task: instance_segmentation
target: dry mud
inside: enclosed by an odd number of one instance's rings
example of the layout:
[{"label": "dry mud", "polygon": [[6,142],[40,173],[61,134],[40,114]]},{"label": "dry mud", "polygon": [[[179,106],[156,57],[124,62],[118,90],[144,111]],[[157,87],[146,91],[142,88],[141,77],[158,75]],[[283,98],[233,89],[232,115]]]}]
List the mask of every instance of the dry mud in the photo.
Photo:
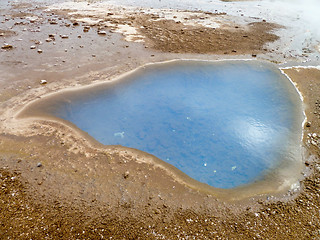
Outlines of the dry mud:
[{"label": "dry mud", "polygon": [[[94,11],[95,5],[80,2],[75,9],[65,3],[53,5],[36,2],[32,4],[22,2],[18,4],[6,3],[0,10],[0,42],[2,47],[6,43],[13,47],[1,49],[0,56],[0,209],[0,239],[100,239],[104,238],[127,239],[318,239],[320,234],[319,198],[320,176],[319,146],[320,142],[320,68],[291,67],[282,69],[292,80],[303,95],[307,122],[304,127],[303,138],[305,169],[301,175],[300,188],[280,195],[271,193],[243,198],[239,202],[220,199],[206,193],[189,188],[175,179],[164,170],[151,163],[136,161],[143,156],[133,156],[130,150],[115,147],[101,148],[91,145],[87,138],[76,133],[73,129],[58,122],[41,119],[17,119],[16,114],[29,103],[51,93],[69,88],[107,81],[147,63],[186,58],[208,60],[231,59],[267,59],[274,62],[287,60],[274,55],[273,50],[266,47],[266,43],[279,40],[272,30],[281,26],[258,19],[241,25],[225,13],[188,12],[171,10],[164,12],[154,9],[136,9],[108,6],[101,12]],[[46,80],[46,84],[41,84],[41,80]]]}]

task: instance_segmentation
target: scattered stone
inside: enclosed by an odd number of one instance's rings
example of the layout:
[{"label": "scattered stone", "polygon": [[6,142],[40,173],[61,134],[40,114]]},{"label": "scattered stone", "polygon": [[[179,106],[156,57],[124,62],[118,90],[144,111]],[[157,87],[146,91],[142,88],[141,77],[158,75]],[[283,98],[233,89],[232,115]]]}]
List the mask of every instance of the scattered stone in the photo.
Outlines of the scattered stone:
[{"label": "scattered stone", "polygon": [[40,84],[45,85],[43,84],[47,84],[47,80],[40,80]]},{"label": "scattered stone", "polygon": [[38,162],[40,163],[37,163],[37,167],[42,167],[42,163]]},{"label": "scattered stone", "polygon": [[0,48],[5,49],[11,49],[14,47],[11,45],[6,43]]},{"label": "scattered stone", "polygon": [[63,51],[67,52],[69,50],[66,49]]},{"label": "scattered stone", "polygon": [[53,25],[57,24],[57,21],[56,20],[52,20],[48,22],[51,22],[49,23]]},{"label": "scattered stone", "polygon": [[156,214],[161,214],[161,213],[160,209],[155,209],[154,212]]},{"label": "scattered stone", "polygon": [[43,51],[40,49],[37,50],[38,53],[42,53]]},{"label": "scattered stone", "polygon": [[54,38],[55,36],[55,34],[49,34],[48,37],[50,38]]},{"label": "scattered stone", "polygon": [[96,55],[94,54],[92,54],[92,57],[96,57]]},{"label": "scattered stone", "polygon": [[63,39],[66,39],[70,37],[67,35],[61,35],[62,40]]},{"label": "scattered stone", "polygon": [[81,38],[81,35],[78,35],[78,38]]},{"label": "scattered stone", "polygon": [[51,38],[47,38],[46,41],[47,42],[51,42],[53,40]]},{"label": "scattered stone", "polygon": [[29,49],[35,49],[37,47],[33,45],[29,47],[31,48]]},{"label": "scattered stone", "polygon": [[129,176],[129,171],[126,171],[123,175],[123,176],[126,180]]},{"label": "scattered stone", "polygon": [[80,24],[77,22],[73,22],[73,26],[78,26]]},{"label": "scattered stone", "polygon": [[252,57],[257,57],[257,55],[256,54],[252,54]]},{"label": "scattered stone", "polygon": [[98,34],[101,35],[106,35],[108,33],[105,31],[100,31],[99,29]]},{"label": "scattered stone", "polygon": [[89,26],[84,26],[84,27],[83,31],[86,32],[87,32],[91,29],[90,28]]},{"label": "scattered stone", "polygon": [[311,122],[306,122],[305,126],[307,127],[311,127]]}]

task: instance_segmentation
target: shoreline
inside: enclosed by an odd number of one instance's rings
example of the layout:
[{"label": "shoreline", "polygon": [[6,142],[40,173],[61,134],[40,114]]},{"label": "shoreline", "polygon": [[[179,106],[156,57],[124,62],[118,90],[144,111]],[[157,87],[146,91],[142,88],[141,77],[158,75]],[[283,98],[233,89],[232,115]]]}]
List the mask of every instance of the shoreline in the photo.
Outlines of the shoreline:
[{"label": "shoreline", "polygon": [[[102,81],[84,86],[79,86],[65,89],[47,94],[41,97],[41,99],[36,99],[28,103],[14,115],[14,119],[18,121],[14,123],[19,126],[19,120],[31,123],[35,121],[48,121],[60,124],[72,129],[74,137],[79,138],[81,143],[86,143],[89,147],[98,151],[110,151],[127,152],[133,159],[133,161],[149,163],[164,170],[177,181],[193,189],[216,197],[220,200],[234,202],[245,200],[258,196],[276,195],[277,197],[284,195],[289,191],[297,191],[300,184],[292,183],[281,190],[274,186],[272,191],[270,188],[270,176],[266,176],[261,180],[230,189],[219,189],[197,181],[165,161],[158,158],[148,153],[139,150],[126,147],[110,145],[105,145],[99,142],[87,133],[80,129],[72,123],[54,116],[47,110],[49,106],[61,104],[66,101],[74,101],[72,99],[77,98],[83,95],[91,95],[103,91],[110,85],[116,84],[120,82],[127,81],[126,77],[137,74],[147,66],[163,66],[171,63],[190,62],[210,62],[210,63],[254,61],[261,64],[264,62],[270,64],[269,62],[254,60],[256,59],[239,59],[227,60],[223,59],[215,60],[179,59],[167,60],[169,61],[148,63],[128,72],[107,81]],[[303,98],[297,87],[287,75],[275,64],[271,64],[281,72],[290,82],[300,97],[301,103],[303,103]],[[302,147],[303,130],[306,120],[306,116],[303,109],[304,120],[302,121],[301,147]],[[296,181],[299,182],[302,177],[298,177]],[[143,156],[140,160],[137,155]],[[76,97],[74,93],[78,93]]]}]

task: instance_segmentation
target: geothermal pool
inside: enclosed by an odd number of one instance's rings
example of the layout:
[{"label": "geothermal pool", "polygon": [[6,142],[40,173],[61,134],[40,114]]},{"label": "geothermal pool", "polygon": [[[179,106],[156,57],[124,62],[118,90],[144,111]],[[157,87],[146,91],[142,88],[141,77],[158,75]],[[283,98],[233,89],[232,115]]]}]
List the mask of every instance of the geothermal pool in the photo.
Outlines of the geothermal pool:
[{"label": "geothermal pool", "polygon": [[228,189],[259,181],[279,167],[288,167],[301,161],[300,145],[302,116],[301,102],[297,91],[287,78],[276,68],[270,64],[251,61],[205,62],[197,61],[180,61],[171,63],[149,65],[114,83],[105,86],[103,90],[99,89],[96,94],[84,94],[75,100],[66,101],[54,110],[54,115],[71,122],[105,145],[120,145],[141,150],[171,164],[194,179],[214,187]]}]

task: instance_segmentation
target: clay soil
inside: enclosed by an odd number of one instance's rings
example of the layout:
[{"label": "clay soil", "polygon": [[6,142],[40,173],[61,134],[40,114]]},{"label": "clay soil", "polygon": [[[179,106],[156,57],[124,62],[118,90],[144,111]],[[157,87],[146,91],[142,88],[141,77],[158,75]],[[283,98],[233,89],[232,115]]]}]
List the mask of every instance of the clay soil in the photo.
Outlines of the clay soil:
[{"label": "clay soil", "polygon": [[[320,131],[320,69],[293,68],[284,70],[298,86],[304,97],[308,122],[304,129],[305,168],[300,190],[275,197],[270,194],[250,197],[237,202],[225,201],[202,192],[191,189],[172,178],[167,172],[148,163],[139,163],[125,151],[107,150],[92,147],[85,138],[77,136],[73,130],[58,122],[44,120],[16,121],[14,115],[29,102],[50,93],[70,87],[87,85],[101,80],[106,81],[146,63],[181,58],[193,58],[211,60],[220,59],[230,55],[237,56],[262,54],[273,51],[265,48],[265,44],[279,38],[271,31],[279,26],[260,20],[245,26],[241,25],[226,26],[220,29],[212,29],[187,26],[164,19],[150,23],[150,16],[140,15],[133,19],[120,19],[119,23],[126,21],[142,28],[141,32],[145,37],[145,43],[124,42],[122,35],[104,28],[107,34],[102,36],[96,33],[102,25],[92,25],[87,33],[83,31],[85,24],[71,20],[63,12],[45,12],[46,5],[29,4],[13,5],[9,3],[0,11],[0,44],[9,43],[13,49],[1,49],[0,56],[0,233],[0,239],[213,239],[319,239],[320,233],[320,158],[319,141]],[[38,16],[37,20],[27,18],[34,15]],[[39,84],[44,78],[48,84]]]},{"label": "clay soil", "polygon": [[266,51],[263,47],[266,42],[272,42],[278,39],[276,35],[269,32],[280,26],[262,21],[260,22],[252,22],[244,28],[234,24],[234,26],[226,28],[217,28],[217,29],[195,26],[186,26],[183,24],[168,20],[162,20],[151,22],[144,18],[140,18],[137,22],[140,25],[144,27],[142,31],[147,38],[147,43],[154,48],[165,52],[184,53],[194,53],[233,54],[250,54],[254,55]]}]

